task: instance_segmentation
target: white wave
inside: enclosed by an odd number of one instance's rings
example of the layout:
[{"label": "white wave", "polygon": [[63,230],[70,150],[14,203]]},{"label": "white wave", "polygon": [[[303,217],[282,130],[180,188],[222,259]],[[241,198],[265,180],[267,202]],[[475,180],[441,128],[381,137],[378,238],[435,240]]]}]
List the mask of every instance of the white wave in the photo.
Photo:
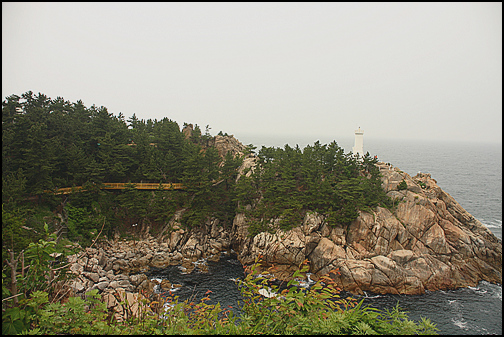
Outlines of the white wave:
[{"label": "white wave", "polygon": [[381,295],[377,295],[373,296],[364,296],[369,299],[384,297]]},{"label": "white wave", "polygon": [[455,300],[448,300],[448,302],[452,308],[452,309],[454,313],[454,317],[451,318],[451,320],[455,326],[459,327],[459,328],[467,330],[467,326],[466,328],[467,323],[464,319],[462,312],[462,308],[465,306],[459,301]]},{"label": "white wave", "polygon": [[264,288],[259,289],[258,293],[265,297],[269,298],[276,297],[277,295],[277,293],[272,291],[273,290],[269,287],[266,288],[268,289]]},{"label": "white wave", "polygon": [[177,291],[181,288],[179,287],[175,287],[172,285],[169,291],[173,292],[172,293]]},{"label": "white wave", "polygon": [[299,286],[305,288],[309,288],[312,284],[316,283],[315,281],[311,280],[310,276],[312,275],[311,273],[307,273],[307,278],[306,280],[302,279],[296,279],[296,281],[298,281]]},{"label": "white wave", "polygon": [[502,288],[499,289],[501,290],[496,291],[491,294],[492,297],[500,299],[502,302]]},{"label": "white wave", "polygon": [[488,220],[482,219],[481,222],[483,224],[487,227],[490,228],[502,228],[502,220],[496,219],[492,220]]},{"label": "white wave", "polygon": [[207,260],[206,258],[202,258],[196,261],[192,262],[195,266],[207,264]]},{"label": "white wave", "polygon": [[384,295],[374,294],[376,295],[370,295],[365,291],[363,291],[364,295],[364,297],[369,299],[373,298],[377,298],[384,297]]},{"label": "white wave", "polygon": [[492,284],[488,282],[484,281],[482,281],[482,285],[483,283],[488,289],[489,287],[489,294],[491,297],[500,299],[502,302],[502,286],[500,285]]},{"label": "white wave", "polygon": [[479,285],[478,287],[474,287],[468,286],[468,289],[473,290],[475,293],[480,294],[485,294],[490,292],[491,297],[497,297],[498,299],[498,296],[493,296],[495,292],[496,293],[498,294],[499,290],[501,295],[502,293],[502,287],[498,285],[495,285],[485,281],[482,281]]},{"label": "white wave", "polygon": [[241,265],[240,261],[236,260],[227,260],[228,263],[235,265]]},{"label": "white wave", "polygon": [[468,330],[467,329],[466,327],[467,323],[463,318],[462,318],[453,318],[451,319],[454,325],[462,329]]}]

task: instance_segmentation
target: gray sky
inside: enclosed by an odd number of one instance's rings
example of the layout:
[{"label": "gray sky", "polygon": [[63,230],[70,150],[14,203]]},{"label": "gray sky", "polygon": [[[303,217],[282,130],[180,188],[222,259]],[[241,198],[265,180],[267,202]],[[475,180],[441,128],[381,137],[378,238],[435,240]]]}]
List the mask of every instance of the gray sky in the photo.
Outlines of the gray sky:
[{"label": "gray sky", "polygon": [[446,140],[502,143],[502,3],[2,3],[2,100],[12,94],[20,95],[26,91],[41,92],[54,99],[60,96],[72,102],[82,99],[86,106],[104,106],[117,116],[120,111],[128,118],[135,114],[141,119],[168,117],[181,125],[185,122],[211,127],[210,133],[214,135],[220,131],[235,135],[239,139],[251,136],[294,136],[331,138],[350,137],[359,126],[364,130],[364,138]]}]

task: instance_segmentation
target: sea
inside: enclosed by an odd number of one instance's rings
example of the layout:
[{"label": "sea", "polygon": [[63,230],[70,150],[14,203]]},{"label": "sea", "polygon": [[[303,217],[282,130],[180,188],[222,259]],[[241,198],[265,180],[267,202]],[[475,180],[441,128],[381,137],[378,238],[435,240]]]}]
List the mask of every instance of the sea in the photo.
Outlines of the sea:
[{"label": "sea", "polygon": [[[441,188],[459,202],[463,208],[484,224],[496,236],[502,240],[502,144],[400,140],[386,139],[364,139],[364,151],[377,156],[380,161],[391,164],[412,176],[420,172],[431,174]],[[424,317],[435,323],[439,334],[448,335],[484,335],[491,334],[502,335],[502,286],[482,281],[477,286],[452,290],[428,292],[422,295],[381,295],[370,293],[355,298],[364,299],[364,304],[380,309],[392,309],[397,305],[408,314],[409,319],[418,322]],[[236,281],[244,277],[243,268],[237,259],[235,252],[231,251],[216,262],[207,261],[208,273],[202,272],[197,268],[192,273],[186,273],[183,268],[176,266],[160,269],[151,269],[148,274],[151,279],[168,279],[173,283],[183,284],[181,288],[172,288],[173,294],[179,296],[180,300],[190,299],[198,301],[210,290],[210,304],[220,303],[222,307],[230,308],[239,316],[241,296]],[[263,146],[282,147],[286,144],[303,148],[319,140],[321,144],[327,144],[334,140],[348,153],[354,144],[352,138],[334,139],[311,139],[307,137],[291,136],[293,137],[243,137],[240,141],[244,144],[252,144],[257,147],[256,152]]]}]

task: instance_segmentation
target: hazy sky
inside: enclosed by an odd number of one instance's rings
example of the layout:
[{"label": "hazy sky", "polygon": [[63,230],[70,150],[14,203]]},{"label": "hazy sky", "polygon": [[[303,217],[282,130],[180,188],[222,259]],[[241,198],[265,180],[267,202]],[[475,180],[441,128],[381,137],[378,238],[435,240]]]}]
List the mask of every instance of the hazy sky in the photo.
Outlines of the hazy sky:
[{"label": "hazy sky", "polygon": [[222,130],[237,137],[262,136],[344,137],[353,137],[354,130],[360,126],[364,131],[364,137],[377,138],[447,140],[502,143],[502,3],[8,3],[2,2],[2,100],[12,94],[20,95],[27,91],[40,92],[54,99],[59,96],[73,102],[81,99],[86,106],[104,106],[117,116],[121,111],[128,119],[135,113],[139,119],[161,119],[166,116],[182,125],[186,122],[211,127],[210,133],[214,135]]}]

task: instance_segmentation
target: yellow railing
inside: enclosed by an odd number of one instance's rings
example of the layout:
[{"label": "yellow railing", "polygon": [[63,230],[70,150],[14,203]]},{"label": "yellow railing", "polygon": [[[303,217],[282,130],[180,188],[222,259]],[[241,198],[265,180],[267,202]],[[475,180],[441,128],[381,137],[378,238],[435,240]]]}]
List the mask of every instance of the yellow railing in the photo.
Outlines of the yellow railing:
[{"label": "yellow railing", "polygon": [[[162,184],[156,183],[103,183],[100,188],[105,189],[124,189],[128,187],[125,185],[134,185],[136,189],[157,190],[160,186],[165,190],[184,189],[183,183],[160,183]],[[47,190],[43,192],[49,193],[60,194],[68,194],[82,189],[82,186],[71,187],[59,188],[54,191]]]}]

